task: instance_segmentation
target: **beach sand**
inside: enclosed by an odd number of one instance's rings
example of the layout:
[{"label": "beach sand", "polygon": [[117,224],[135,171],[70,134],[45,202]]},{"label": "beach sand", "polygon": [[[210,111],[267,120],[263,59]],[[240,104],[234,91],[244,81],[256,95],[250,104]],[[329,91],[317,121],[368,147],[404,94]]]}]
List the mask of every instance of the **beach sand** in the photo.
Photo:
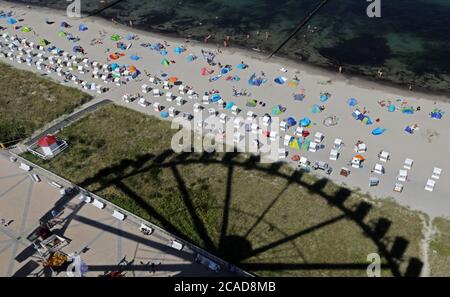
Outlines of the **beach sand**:
[{"label": "beach sand", "polygon": [[[119,87],[112,84],[106,85],[91,78],[89,73],[84,76],[89,81],[95,81],[112,89],[96,97],[111,99],[116,103],[139,111],[158,116],[152,107],[143,108],[135,102],[126,104],[121,97],[126,93],[140,93],[142,84],[149,84],[143,70],[158,76],[161,70],[171,76],[176,76],[186,85],[192,86],[201,99],[204,91],[218,89],[224,101],[232,101],[242,109],[240,116],[245,118],[246,111],[251,110],[261,116],[265,113],[271,113],[272,107],[278,104],[286,107],[286,112],[280,115],[280,120],[291,116],[297,120],[309,116],[313,124],[308,129],[312,138],[317,131],[324,132],[324,148],[314,153],[289,149],[288,162],[293,154],[305,155],[310,161],[321,160],[327,161],[334,169],[331,175],[323,175],[336,182],[380,198],[391,197],[401,204],[426,213],[431,216],[450,216],[450,162],[447,157],[450,150],[450,133],[446,132],[450,127],[449,106],[450,98],[402,90],[353,77],[338,73],[312,67],[276,57],[269,60],[257,53],[234,48],[221,48],[222,53],[215,57],[215,62],[232,65],[233,69],[228,75],[239,75],[241,81],[226,81],[224,76],[214,82],[207,81],[210,76],[201,76],[201,68],[210,66],[202,59],[201,49],[217,50],[217,46],[195,42],[184,43],[183,39],[171,38],[140,31],[97,18],[77,20],[67,18],[65,12],[0,2],[0,10],[14,10],[16,19],[24,19],[19,25],[31,27],[36,34],[16,31],[1,18],[0,25],[7,28],[7,32],[35,42],[40,38],[48,39],[51,44],[71,53],[75,44],[63,37],[58,36],[61,21],[66,20],[73,27],[63,30],[81,38],[77,44],[84,48],[90,60],[106,63],[107,47],[113,52],[119,51],[110,37],[114,32],[124,37],[131,32],[138,34],[141,39],[132,41],[120,40],[125,43],[133,42],[133,46],[116,63],[133,65],[141,70],[143,81],[132,82]],[[408,106],[420,106],[421,110],[410,116],[399,111],[389,112],[378,104],[378,100],[389,100],[395,103],[398,98],[404,99]],[[364,141],[368,146],[363,169],[350,168],[347,164],[355,154],[353,147],[358,140]],[[405,158],[412,158],[414,163],[401,194],[393,191],[399,169],[403,169]],[[352,111],[356,108],[347,106],[347,100],[352,97],[357,98],[359,110],[366,109],[375,124],[367,126],[352,117]],[[193,113],[193,103],[199,102],[190,100],[182,107],[176,106],[174,102],[165,102],[165,96],[156,99],[149,93],[144,97],[151,103],[158,101],[167,108],[171,105],[183,111]],[[169,42],[168,55],[164,57],[155,51],[142,47],[140,43],[156,43],[165,41]],[[432,192],[425,191],[424,187],[435,166],[444,169]],[[328,159],[335,138],[341,138],[345,145],[337,162]],[[247,81],[252,73],[260,74],[262,70],[269,81],[259,87],[249,85]],[[275,84],[274,77],[283,76],[291,80],[296,75],[300,80],[299,88]],[[322,123],[325,118],[333,114],[340,120],[337,126],[325,127]],[[382,177],[370,172],[376,162],[385,165],[386,173]],[[232,86],[251,92],[252,97],[233,97]],[[99,37],[99,30],[106,30],[104,44],[91,46],[89,41]],[[392,159],[386,163],[379,162],[376,155],[382,150],[388,151]],[[441,120],[432,119],[429,114],[436,107],[446,112]],[[304,88],[306,97],[303,101],[294,101],[291,94],[299,92],[300,86]],[[248,98],[264,101],[265,107],[258,105],[253,108],[245,107]],[[378,176],[381,183],[376,187],[369,187],[368,181],[370,176]],[[419,124],[419,129],[412,135],[404,132],[405,126]],[[314,104],[325,105],[325,111],[313,115],[311,109]],[[383,135],[373,136],[370,132],[378,126],[388,129]],[[35,67],[31,67],[4,59],[0,59],[17,67],[37,71]],[[175,47],[183,44],[187,45],[187,51],[179,55],[174,53]],[[339,176],[340,168],[344,166],[352,170],[348,177]],[[320,93],[326,91],[332,95],[327,102],[320,102]],[[167,67],[160,64],[163,57],[177,62]],[[191,52],[199,57],[195,62],[187,62],[186,57]],[[89,29],[84,32],[78,32],[79,23],[85,23]],[[250,66],[244,70],[238,70],[236,66],[242,61]],[[129,58],[133,53],[143,58],[134,62]],[[45,17],[55,22],[52,26],[45,23]],[[288,129],[288,134],[293,135],[295,127]],[[212,67],[217,74],[221,70],[216,66]],[[61,80],[57,75],[51,73],[50,77]],[[286,74],[279,71],[283,67],[287,69]],[[379,117],[380,123],[374,122]]]}]

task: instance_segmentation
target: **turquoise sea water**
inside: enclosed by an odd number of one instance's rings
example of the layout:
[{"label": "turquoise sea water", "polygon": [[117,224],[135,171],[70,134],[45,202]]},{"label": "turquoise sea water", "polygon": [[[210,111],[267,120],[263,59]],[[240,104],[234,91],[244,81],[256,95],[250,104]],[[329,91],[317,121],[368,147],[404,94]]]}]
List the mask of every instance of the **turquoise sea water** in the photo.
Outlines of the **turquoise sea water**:
[{"label": "turquoise sea water", "polygon": [[[408,86],[446,92],[450,91],[450,0],[381,0],[381,18],[369,18],[366,14],[367,0],[330,0],[310,22],[310,28],[305,27],[281,50],[279,54],[325,67],[337,69],[341,65],[345,72],[376,78],[378,70],[382,68],[384,80]],[[321,0],[168,0],[162,1],[146,0],[125,0],[102,12],[100,16],[127,24],[131,19],[134,26],[150,31],[202,40],[211,34],[210,42],[222,43],[225,36],[231,36],[231,44],[249,48],[257,48],[269,54],[285,38],[289,35],[307,14]],[[55,8],[64,9],[68,2],[61,0],[24,0],[15,2],[22,2]],[[83,13],[91,12],[103,6],[98,0],[81,0]],[[266,32],[270,32],[270,37],[266,39]]]}]

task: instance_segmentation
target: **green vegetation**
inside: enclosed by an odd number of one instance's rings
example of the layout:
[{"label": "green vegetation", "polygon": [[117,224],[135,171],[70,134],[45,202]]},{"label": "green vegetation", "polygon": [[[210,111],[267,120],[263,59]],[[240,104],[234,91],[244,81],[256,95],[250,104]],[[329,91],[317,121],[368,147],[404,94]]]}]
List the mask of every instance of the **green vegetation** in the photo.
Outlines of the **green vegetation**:
[{"label": "green vegetation", "polygon": [[10,145],[24,138],[31,136],[34,131],[62,115],[70,113],[77,107],[91,100],[91,96],[76,89],[63,86],[56,82],[39,76],[28,71],[18,70],[0,62],[0,70],[2,77],[0,84],[0,143],[6,143]]},{"label": "green vegetation", "polygon": [[442,218],[437,218],[432,222],[436,232],[433,238],[430,243],[430,275],[435,276],[448,277],[450,274],[450,221]]},{"label": "green vegetation", "polygon": [[[298,173],[287,167],[253,162],[245,155],[220,154],[202,155],[189,153],[178,155],[170,150],[171,135],[176,131],[170,130],[170,124],[119,106],[110,105],[101,108],[63,130],[59,136],[69,141],[69,148],[60,155],[49,161],[44,161],[29,154],[24,155],[34,162],[62,176],[136,214],[193,242],[249,271],[265,276],[293,276],[366,275],[367,255],[371,253],[388,254],[381,259],[384,265],[382,276],[392,275],[398,267],[400,274],[405,273],[409,260],[414,257],[420,258],[420,243],[422,227],[419,215],[390,201],[374,200],[341,188],[326,180],[318,180],[312,175]],[[394,242],[404,242],[403,249]]]}]

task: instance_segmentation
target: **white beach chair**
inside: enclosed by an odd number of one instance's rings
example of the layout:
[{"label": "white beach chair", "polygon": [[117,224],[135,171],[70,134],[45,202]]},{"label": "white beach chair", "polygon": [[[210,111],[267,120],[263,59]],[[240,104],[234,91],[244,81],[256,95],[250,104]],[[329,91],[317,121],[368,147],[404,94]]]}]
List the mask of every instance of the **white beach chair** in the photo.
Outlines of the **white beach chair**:
[{"label": "white beach chair", "polygon": [[383,162],[387,162],[389,160],[390,156],[390,154],[388,152],[384,151],[382,151],[379,155],[379,160]]},{"label": "white beach chair", "polygon": [[154,97],[160,97],[161,95],[160,90],[158,89],[153,89],[153,93]]},{"label": "white beach chair", "polygon": [[270,125],[271,121],[271,117],[267,116],[269,115],[264,115],[266,116],[263,116],[263,125],[267,127]]},{"label": "white beach chair", "polygon": [[170,117],[175,117],[178,112],[174,107],[170,107],[169,106],[168,111]]},{"label": "white beach chair", "polygon": [[140,98],[138,102],[139,105],[145,108],[146,107],[150,105],[151,104],[144,99],[146,98]]},{"label": "white beach chair", "polygon": [[285,134],[284,139],[283,145],[285,146],[289,146],[292,136],[290,135],[286,135]]},{"label": "white beach chair", "polygon": [[396,182],[393,190],[396,192],[397,192],[401,193],[403,190],[403,186],[404,188],[403,184],[397,183]]},{"label": "white beach chair", "polygon": [[331,148],[329,159],[335,161],[338,159],[339,155],[339,151],[337,149],[333,148],[332,150]]},{"label": "white beach chair", "polygon": [[425,190],[432,192],[434,189],[434,188],[436,181],[432,179],[428,179],[425,187]]},{"label": "white beach chair", "polygon": [[319,132],[316,132],[314,138],[314,142],[319,143],[317,144],[321,143],[324,138],[324,137],[323,133]]},{"label": "white beach chair", "polygon": [[202,111],[203,110],[203,106],[202,105],[198,103],[194,103],[193,105],[194,113],[198,113]]},{"label": "white beach chair", "polygon": [[241,127],[242,123],[242,119],[238,117],[234,119],[233,124],[234,122],[234,127],[235,129],[239,129]]},{"label": "white beach chair", "polygon": [[403,169],[401,169],[400,168],[399,173],[397,177],[398,181],[405,182],[407,179],[408,175],[408,171]]},{"label": "white beach chair", "polygon": [[226,114],[222,113],[219,115],[219,119],[222,124],[225,124],[228,118]]},{"label": "white beach chair", "polygon": [[436,179],[434,180],[438,180],[439,179],[442,172],[442,169],[437,167],[434,167],[433,172],[431,178]]},{"label": "white beach chair", "polygon": [[300,167],[306,168],[308,165],[308,159],[306,157],[302,156],[303,157],[300,157],[299,163]]},{"label": "white beach chair", "polygon": [[280,122],[280,130],[285,131],[287,130],[287,122],[283,120]]},{"label": "white beach chair", "polygon": [[304,130],[304,128],[299,126],[299,127],[296,128],[295,132],[295,136],[301,137]]},{"label": "white beach chair", "polygon": [[318,143],[312,141],[309,144],[309,148],[307,149],[311,152],[316,152],[318,148]]},{"label": "white beach chair", "polygon": [[384,166],[378,163],[376,164],[375,165],[373,171],[378,174],[383,174],[385,173],[385,169]]},{"label": "white beach chair", "polygon": [[403,168],[409,170],[411,169],[413,164],[413,160],[409,158],[406,158],[404,164]]},{"label": "white beach chair", "polygon": [[283,148],[279,148],[278,151],[278,159],[285,159],[287,155],[287,151]]},{"label": "white beach chair", "polygon": [[251,121],[255,120],[253,119],[256,118],[256,114],[252,111],[248,111],[246,115],[247,116],[247,120],[251,122]]},{"label": "white beach chair", "polygon": [[333,147],[336,150],[340,150],[343,144],[343,143],[342,139],[337,138],[334,140]]},{"label": "white beach chair", "polygon": [[[278,136],[278,133],[275,131],[270,131],[269,137],[271,141],[276,141]],[[262,132],[260,129],[261,133],[262,133]]]},{"label": "white beach chair", "polygon": [[233,115],[237,116],[239,114],[240,110],[238,106],[234,105],[233,105],[231,109]]}]

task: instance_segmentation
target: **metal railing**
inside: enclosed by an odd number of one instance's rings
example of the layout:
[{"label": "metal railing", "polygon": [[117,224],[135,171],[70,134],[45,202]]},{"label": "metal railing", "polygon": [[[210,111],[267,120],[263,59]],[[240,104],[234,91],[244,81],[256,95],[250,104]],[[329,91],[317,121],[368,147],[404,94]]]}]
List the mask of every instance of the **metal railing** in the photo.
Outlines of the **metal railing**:
[{"label": "metal railing", "polygon": [[163,235],[160,239],[162,238],[170,240],[175,240],[183,244],[183,250],[187,252],[190,251],[195,254],[200,254],[220,264],[221,267],[226,269],[229,273],[229,269],[233,266],[234,272],[233,272],[236,276],[249,277],[254,277],[255,275],[241,269],[210,253],[192,243],[185,240],[174,235],[154,224],[141,218],[134,214],[87,190],[77,185],[62,177],[55,174],[12,152],[8,152],[14,157],[21,162],[30,166],[34,169],[35,168],[44,173],[45,176],[49,179],[60,183],[64,185],[77,188],[80,192],[93,198],[105,204],[105,208],[112,211],[116,210],[126,215],[126,219],[138,227],[143,223],[154,229],[156,231]]}]

